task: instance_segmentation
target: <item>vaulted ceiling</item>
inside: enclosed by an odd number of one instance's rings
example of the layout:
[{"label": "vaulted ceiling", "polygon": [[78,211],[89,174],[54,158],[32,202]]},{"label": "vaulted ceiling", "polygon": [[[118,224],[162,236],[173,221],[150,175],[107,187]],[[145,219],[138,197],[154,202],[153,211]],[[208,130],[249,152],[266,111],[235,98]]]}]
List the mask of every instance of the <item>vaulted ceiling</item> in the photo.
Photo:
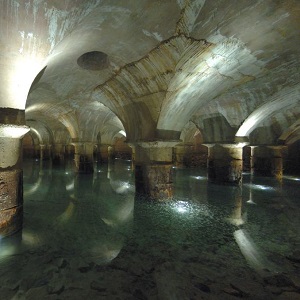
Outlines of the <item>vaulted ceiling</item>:
[{"label": "vaulted ceiling", "polygon": [[220,0],[214,1],[200,0],[0,0],[0,107],[7,107],[25,111],[28,125],[41,135],[47,131],[53,136],[85,141],[96,141],[100,134],[102,143],[109,143],[121,130],[125,130],[128,141],[147,140],[187,140],[183,136],[185,132],[201,133],[204,142],[233,142],[236,136],[248,136],[253,143],[258,144],[295,141],[299,139],[300,93],[300,2],[296,0]]}]

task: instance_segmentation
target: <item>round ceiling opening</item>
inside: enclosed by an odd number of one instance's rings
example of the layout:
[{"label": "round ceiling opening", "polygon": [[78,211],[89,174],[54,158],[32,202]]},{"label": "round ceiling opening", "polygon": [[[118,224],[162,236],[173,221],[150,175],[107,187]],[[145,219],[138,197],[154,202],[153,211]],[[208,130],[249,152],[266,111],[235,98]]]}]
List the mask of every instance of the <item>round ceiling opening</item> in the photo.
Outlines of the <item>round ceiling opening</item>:
[{"label": "round ceiling opening", "polygon": [[108,68],[109,64],[108,56],[104,53],[99,51],[93,51],[82,54],[77,60],[77,64],[82,68],[88,70],[102,70],[106,68]]}]

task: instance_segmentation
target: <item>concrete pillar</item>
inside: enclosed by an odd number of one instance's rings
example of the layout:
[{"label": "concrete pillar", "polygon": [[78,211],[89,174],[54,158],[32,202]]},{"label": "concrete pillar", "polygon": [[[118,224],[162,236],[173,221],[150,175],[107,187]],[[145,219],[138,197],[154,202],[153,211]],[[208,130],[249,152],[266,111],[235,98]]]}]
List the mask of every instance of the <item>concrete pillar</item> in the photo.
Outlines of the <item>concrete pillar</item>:
[{"label": "concrete pillar", "polygon": [[286,146],[277,145],[279,146],[251,146],[251,173],[255,175],[262,176],[267,176],[279,178],[282,178],[283,172],[283,159],[285,152]]},{"label": "concrete pillar", "polygon": [[22,138],[30,129],[26,126],[18,125],[0,124],[0,237],[10,235],[16,232],[22,228],[23,212],[23,183],[22,160]]},{"label": "concrete pillar", "polygon": [[136,191],[149,195],[153,200],[164,200],[172,198],[173,194],[172,165],[173,167],[172,156],[173,148],[178,142],[164,142],[158,141],[156,142],[140,142],[135,144],[135,179]]},{"label": "concrete pillar", "polygon": [[94,170],[93,165],[93,154],[94,144],[90,142],[72,142],[75,148],[74,160],[75,164],[75,172],[88,174],[89,173],[93,173]]},{"label": "concrete pillar", "polygon": [[242,181],[243,161],[242,159],[243,147],[237,144],[205,144],[208,148],[208,158],[207,162],[208,174],[208,180],[214,182],[219,183],[240,184]]},{"label": "concrete pillar", "polygon": [[65,145],[61,143],[56,143],[55,145],[54,143],[53,152],[52,163],[55,165],[59,165],[64,163],[65,159],[65,154],[66,152]]}]

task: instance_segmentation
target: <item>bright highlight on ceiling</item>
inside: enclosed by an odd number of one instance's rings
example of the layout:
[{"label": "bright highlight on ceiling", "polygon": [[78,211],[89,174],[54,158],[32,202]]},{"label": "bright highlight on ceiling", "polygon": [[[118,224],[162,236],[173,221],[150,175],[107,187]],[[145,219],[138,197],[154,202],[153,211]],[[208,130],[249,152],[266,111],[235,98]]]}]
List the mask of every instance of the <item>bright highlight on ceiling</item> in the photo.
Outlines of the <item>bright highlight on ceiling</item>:
[{"label": "bright highlight on ceiling", "polygon": [[42,61],[35,57],[26,57],[21,56],[17,57],[11,70],[9,74],[9,78],[8,87],[13,98],[9,106],[10,107],[21,109],[25,109],[26,102],[29,91],[32,84],[36,76],[42,68]]}]

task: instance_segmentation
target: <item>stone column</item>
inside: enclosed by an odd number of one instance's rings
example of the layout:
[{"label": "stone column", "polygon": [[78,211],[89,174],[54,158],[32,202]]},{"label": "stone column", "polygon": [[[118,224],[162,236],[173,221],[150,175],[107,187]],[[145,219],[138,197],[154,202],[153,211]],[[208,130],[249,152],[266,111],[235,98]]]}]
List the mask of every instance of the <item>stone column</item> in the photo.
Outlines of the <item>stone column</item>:
[{"label": "stone column", "polygon": [[131,167],[133,172],[135,169],[135,165],[136,155],[135,150],[136,152],[135,147],[135,145],[130,143],[127,144],[131,147],[132,151],[131,160]]},{"label": "stone column", "polygon": [[16,232],[22,228],[23,212],[23,183],[22,160],[22,138],[30,129],[26,126],[18,125],[0,124],[0,237],[10,235]]},{"label": "stone column", "polygon": [[168,142],[157,141],[153,142],[140,142],[135,144],[135,179],[136,191],[149,195],[153,200],[164,200],[172,198],[173,194],[172,165],[173,167],[172,158],[172,148],[179,142]]},{"label": "stone column", "polygon": [[55,143],[53,149],[53,164],[59,165],[63,163],[64,163],[65,159],[65,145],[61,143]]},{"label": "stone column", "polygon": [[45,155],[45,151],[46,145],[42,144],[38,145],[40,146],[40,160],[44,160]]},{"label": "stone column", "polygon": [[243,161],[242,159],[243,147],[238,144],[205,144],[208,148],[208,159],[207,163],[208,173],[208,180],[214,182],[219,183],[240,184],[242,181]]},{"label": "stone column", "polygon": [[109,161],[110,157],[110,147],[112,147],[108,144],[101,144],[99,145],[98,146],[98,161],[102,162],[103,163],[107,163]]},{"label": "stone column", "polygon": [[93,173],[94,170],[93,165],[93,152],[94,144],[90,142],[72,142],[75,148],[74,160],[75,162],[75,172],[88,174],[89,173]]},{"label": "stone column", "polygon": [[251,146],[251,173],[255,175],[262,176],[267,176],[279,178],[282,178],[283,172],[283,161],[285,146],[277,145],[279,146]]},{"label": "stone column", "polygon": [[114,160],[116,158],[116,154],[115,147],[114,145],[110,145],[108,148],[108,152],[109,158],[110,159]]},{"label": "stone column", "polygon": [[190,166],[191,156],[191,150],[193,145],[191,144],[180,144],[175,146],[175,165],[179,167]]},{"label": "stone column", "polygon": [[34,158],[36,159],[40,159],[40,146],[41,145],[37,144],[35,145],[34,146]]},{"label": "stone column", "polygon": [[65,153],[67,158],[69,159],[74,157],[74,146],[72,144],[69,144],[65,145]]},{"label": "stone column", "polygon": [[251,170],[251,146],[248,146],[248,145],[243,148],[243,170],[246,172],[250,172]]},{"label": "stone column", "polygon": [[52,149],[51,150],[52,146],[53,145],[45,144],[40,144],[40,159],[41,161],[45,160],[49,160],[51,159]]},{"label": "stone column", "polygon": [[213,149],[215,145],[216,144],[202,144],[207,147],[207,176],[210,181],[214,181],[212,180],[216,177],[214,163],[214,153]]}]

